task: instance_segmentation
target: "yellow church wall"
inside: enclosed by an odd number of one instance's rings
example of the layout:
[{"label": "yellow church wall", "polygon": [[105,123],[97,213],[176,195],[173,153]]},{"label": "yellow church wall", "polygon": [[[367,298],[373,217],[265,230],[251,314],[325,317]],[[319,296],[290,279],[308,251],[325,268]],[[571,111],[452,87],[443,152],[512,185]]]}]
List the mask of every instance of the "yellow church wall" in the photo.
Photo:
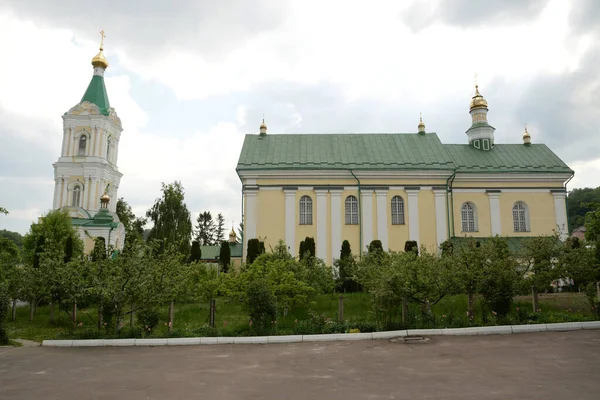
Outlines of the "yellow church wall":
[{"label": "yellow church wall", "polygon": [[[491,236],[491,222],[489,202],[489,196],[485,193],[466,193],[454,192],[454,205],[453,209],[454,221],[454,235],[458,237],[465,236],[469,236],[484,237]],[[477,220],[477,228],[476,232],[463,232],[462,229],[461,206],[467,201],[472,203],[476,206]]]},{"label": "yellow church wall", "polygon": [[[388,227],[388,248],[394,251],[400,251],[404,249],[404,243],[409,239],[408,220],[408,199],[406,191],[402,190],[389,190],[388,192],[386,204]],[[392,225],[391,205],[391,201],[394,196],[400,196],[404,199],[405,223],[400,225]]]},{"label": "yellow church wall", "polygon": [[259,217],[257,220],[257,237],[264,240],[266,250],[275,247],[280,239],[285,239],[285,200],[283,191],[279,190],[259,190],[257,195],[258,213]]},{"label": "yellow church wall", "polygon": [[425,246],[428,251],[434,252],[437,247],[435,212],[435,200],[433,190],[421,190],[418,197],[419,205],[419,241],[420,245]]},{"label": "yellow church wall", "polygon": [[[499,197],[501,213],[501,227],[503,236],[531,236],[548,235],[552,234],[552,230],[556,229],[556,219],[554,205],[554,199],[551,193],[519,192],[510,193],[504,192]],[[514,232],[512,212],[512,208],[516,201],[522,201],[527,205],[529,216],[529,220],[530,232]]]}]

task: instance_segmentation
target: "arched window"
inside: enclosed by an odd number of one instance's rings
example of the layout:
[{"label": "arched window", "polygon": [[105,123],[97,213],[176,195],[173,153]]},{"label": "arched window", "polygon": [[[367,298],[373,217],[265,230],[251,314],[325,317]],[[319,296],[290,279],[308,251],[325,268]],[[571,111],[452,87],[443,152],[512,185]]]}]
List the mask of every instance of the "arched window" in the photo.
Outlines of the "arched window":
[{"label": "arched window", "polygon": [[513,224],[515,232],[529,232],[529,220],[528,209],[527,205],[523,202],[520,201],[515,203],[512,210],[513,216]]},{"label": "arched window", "polygon": [[465,202],[461,207],[462,231],[465,232],[475,232],[478,230],[477,225],[477,213],[476,208],[474,204],[470,202]]},{"label": "arched window", "polygon": [[300,207],[300,225],[312,225],[312,200],[309,196],[305,195],[301,197],[299,205]]},{"label": "arched window", "polygon": [[392,225],[400,225],[405,224],[404,201],[401,196],[394,196],[391,201],[391,205]]},{"label": "arched window", "polygon": [[345,200],[345,223],[348,225],[354,225],[358,224],[358,201],[356,197],[350,194]]},{"label": "arched window", "polygon": [[81,190],[79,186],[75,186],[73,189],[72,198],[72,206],[75,207],[79,207],[80,205],[80,198]]},{"label": "arched window", "polygon": [[86,154],[86,146],[87,138],[85,135],[81,135],[79,141],[78,156],[85,156]]}]

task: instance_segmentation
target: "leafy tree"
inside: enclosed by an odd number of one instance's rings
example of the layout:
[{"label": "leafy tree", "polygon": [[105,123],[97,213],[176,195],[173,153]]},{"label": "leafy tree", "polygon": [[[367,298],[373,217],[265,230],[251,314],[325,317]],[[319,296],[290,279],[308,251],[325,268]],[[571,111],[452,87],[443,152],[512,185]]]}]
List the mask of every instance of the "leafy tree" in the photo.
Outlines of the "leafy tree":
[{"label": "leafy tree", "polygon": [[[585,237],[587,241],[593,242],[600,243],[600,203],[596,203],[592,204],[587,204],[590,209],[585,216],[585,224],[586,230]],[[600,190],[600,186],[598,189]]]},{"label": "leafy tree", "polygon": [[7,209],[3,207],[0,207],[0,214],[8,215],[9,213]]},{"label": "leafy tree", "polygon": [[475,295],[481,281],[485,266],[489,259],[491,253],[489,247],[482,247],[479,242],[472,238],[468,238],[465,244],[457,249],[457,255],[456,259],[457,265],[458,281],[460,282],[463,293],[467,293],[468,299],[468,305],[467,314],[470,320],[474,319]]},{"label": "leafy tree", "polygon": [[407,252],[412,251],[416,253],[418,256],[419,252],[418,245],[417,241],[416,241],[409,240],[405,242],[405,246],[404,251]]},{"label": "leafy tree", "polygon": [[451,241],[449,240],[447,240],[440,244],[442,255],[443,256],[448,256],[453,254],[454,248],[454,247]]},{"label": "leafy tree", "polygon": [[223,215],[220,213],[218,213],[217,218],[215,230],[214,241],[215,244],[217,244],[224,240],[225,240],[225,223]]},{"label": "leafy tree", "polygon": [[103,237],[96,237],[94,240],[94,247],[91,255],[92,261],[96,261],[103,260],[107,258],[107,252],[105,238]]},{"label": "leafy tree", "polygon": [[252,329],[260,334],[272,331],[273,326],[273,322],[277,319],[276,314],[277,310],[276,306],[277,302],[275,297],[267,281],[263,278],[250,282],[247,289],[247,306],[252,324]]},{"label": "leafy tree", "polygon": [[3,229],[1,230],[0,231],[0,238],[6,238],[14,242],[15,244],[19,249],[23,247],[23,236],[19,233],[10,231]]},{"label": "leafy tree", "polygon": [[8,345],[9,341],[8,335],[5,323],[6,319],[7,319],[9,298],[3,285],[0,285],[0,345]]},{"label": "leafy tree", "polygon": [[337,290],[341,292],[358,292],[362,290],[361,285],[357,282],[356,273],[356,260],[352,255],[350,245],[348,241],[344,240],[341,247],[339,259],[334,260],[334,266],[337,273]]},{"label": "leafy tree", "polygon": [[561,273],[560,269],[556,265],[557,261],[560,257],[564,247],[555,233],[553,236],[543,236],[530,238],[525,241],[521,259],[524,259],[525,268],[524,272],[525,284],[531,287],[533,300],[533,312],[539,311],[538,302],[539,293],[549,289],[551,283],[560,277]]},{"label": "leafy tree", "polygon": [[219,256],[219,262],[222,267],[222,272],[227,273],[229,269],[229,267],[231,260],[231,252],[228,241],[222,241],[221,244]]},{"label": "leafy tree", "polygon": [[567,211],[569,223],[569,232],[572,232],[576,228],[585,224],[586,214],[594,209],[591,203],[600,203],[600,187],[595,188],[590,188],[574,189],[568,194],[567,203]]},{"label": "leafy tree", "polygon": [[199,242],[195,239],[192,243],[189,260],[191,262],[200,262],[201,260],[201,256],[202,254]]},{"label": "leafy tree", "polygon": [[211,246],[215,244],[216,239],[217,229],[214,222],[210,211],[207,211],[200,213],[197,219],[196,232],[196,238],[200,243],[202,245],[207,246]]},{"label": "leafy tree", "polygon": [[133,243],[139,241],[143,240],[144,227],[147,222],[147,218],[136,217],[130,205],[122,197],[117,200],[116,211],[117,215],[120,221],[124,225],[126,234],[125,245],[126,250],[132,247]]},{"label": "leafy tree", "polygon": [[161,198],[157,199],[151,209],[147,211],[146,216],[154,223],[150,236],[153,239],[160,239],[163,251],[168,247],[175,245],[181,254],[188,254],[189,252],[192,229],[190,213],[184,201],[184,189],[180,182],[176,181],[167,185],[163,183],[162,188],[163,194]]},{"label": "leafy tree", "polygon": [[254,238],[248,240],[247,249],[247,260],[248,264],[252,264],[256,258],[260,255],[260,243],[258,239]]},{"label": "leafy tree", "polygon": [[238,233],[237,238],[238,236],[239,243],[244,243],[244,227],[243,222],[240,222],[238,228]]}]

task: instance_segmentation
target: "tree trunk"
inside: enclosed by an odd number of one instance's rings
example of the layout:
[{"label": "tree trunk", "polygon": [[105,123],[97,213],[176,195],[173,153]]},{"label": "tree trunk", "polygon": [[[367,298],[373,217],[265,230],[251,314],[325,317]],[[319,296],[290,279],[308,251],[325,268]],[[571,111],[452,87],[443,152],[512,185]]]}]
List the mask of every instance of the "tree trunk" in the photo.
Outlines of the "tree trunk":
[{"label": "tree trunk", "polygon": [[55,321],[55,314],[54,303],[50,303],[50,321],[49,321],[52,325]]},{"label": "tree trunk", "polygon": [[101,297],[100,302],[98,308],[98,329],[99,331],[102,327],[102,319],[103,321],[102,314],[102,299]]},{"label": "tree trunk", "polygon": [[130,329],[133,335],[133,322],[134,314],[133,310],[134,308],[134,304],[132,301],[131,305],[130,314]]},{"label": "tree trunk", "polygon": [[344,320],[344,300],[343,295],[340,294],[338,302],[338,321],[340,321],[340,322]]},{"label": "tree trunk", "polygon": [[77,321],[77,301],[73,302],[72,313],[72,321],[74,326],[76,325]]},{"label": "tree trunk", "polygon": [[474,319],[475,296],[476,295],[472,292],[469,292],[468,295],[468,310],[467,314],[468,314],[469,321],[473,321]]},{"label": "tree trunk", "polygon": [[211,299],[210,302],[210,317],[209,321],[210,327],[214,328],[215,326],[215,315],[216,303],[215,299]]},{"label": "tree trunk", "polygon": [[169,308],[169,318],[168,331],[169,335],[171,335],[173,330],[173,326],[174,314],[175,310],[174,309],[174,301],[173,299],[170,303]]},{"label": "tree trunk", "polygon": [[407,324],[408,320],[408,300],[407,298],[403,298],[402,301],[402,322],[403,324]]},{"label": "tree trunk", "polygon": [[538,312],[538,293],[536,288],[534,287],[532,287],[532,300],[533,312],[536,313]]},{"label": "tree trunk", "polygon": [[600,304],[600,281],[599,281],[597,282],[596,283],[597,295],[597,299]]},{"label": "tree trunk", "polygon": [[35,301],[34,299],[30,299],[30,310],[29,321],[32,322],[34,317]]},{"label": "tree trunk", "polygon": [[16,311],[17,299],[13,299],[12,306],[12,321],[15,321],[16,319]]}]

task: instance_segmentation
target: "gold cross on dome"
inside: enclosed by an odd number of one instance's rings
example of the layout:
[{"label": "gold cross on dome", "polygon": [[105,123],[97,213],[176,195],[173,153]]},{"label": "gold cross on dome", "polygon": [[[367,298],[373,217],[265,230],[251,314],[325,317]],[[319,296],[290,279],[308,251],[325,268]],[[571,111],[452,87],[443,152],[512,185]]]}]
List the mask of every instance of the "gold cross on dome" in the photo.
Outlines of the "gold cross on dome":
[{"label": "gold cross on dome", "polygon": [[103,41],[106,36],[104,31],[102,29],[100,32],[101,36],[101,40],[100,49],[104,48],[103,47]]}]

